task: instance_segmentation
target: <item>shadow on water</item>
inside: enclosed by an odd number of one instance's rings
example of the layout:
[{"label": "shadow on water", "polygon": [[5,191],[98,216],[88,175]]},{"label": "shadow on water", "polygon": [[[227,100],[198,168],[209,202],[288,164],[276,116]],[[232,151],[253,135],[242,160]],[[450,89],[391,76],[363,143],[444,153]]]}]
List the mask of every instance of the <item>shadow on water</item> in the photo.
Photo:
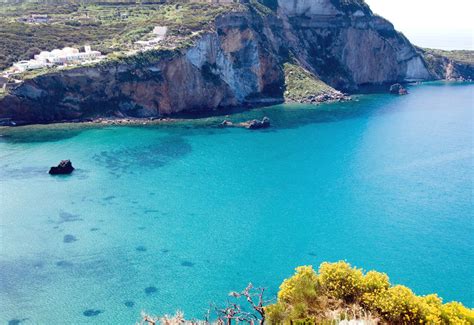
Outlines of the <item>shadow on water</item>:
[{"label": "shadow on water", "polygon": [[77,239],[74,235],[68,234],[63,237],[63,243],[72,243],[77,241]]},{"label": "shadow on water", "polygon": [[146,295],[151,295],[157,292],[159,290],[156,287],[152,286],[145,288],[144,291]]},{"label": "shadow on water", "polygon": [[189,154],[192,150],[191,145],[181,137],[177,136],[171,136],[163,139],[157,143],[148,146],[138,147],[123,148],[116,150],[104,151],[93,156],[93,159],[101,165],[105,166],[112,174],[126,173],[133,174],[135,168],[146,169],[152,169],[165,166],[174,160],[179,159]]},{"label": "shadow on water", "polygon": [[[227,131],[219,127],[221,122],[226,119],[238,123],[254,119],[261,119],[265,116],[270,117],[272,124],[272,128],[263,132],[273,132],[279,129],[293,128],[313,123],[333,122],[353,118],[370,114],[377,108],[383,107],[380,102],[390,101],[391,95],[374,95],[354,96],[355,101],[315,105],[307,104],[285,104],[251,109],[247,108],[240,108],[202,113],[190,113],[172,117],[179,119],[169,123],[141,125],[130,125],[126,127],[146,129],[159,129],[166,132],[171,136],[179,134],[183,134],[182,130],[188,130],[187,135],[203,134],[208,135]],[[0,142],[11,143],[32,143],[53,142],[73,138],[86,131],[105,127],[93,124],[69,124],[36,125],[20,127],[0,127]],[[111,129],[121,128],[124,126],[106,126]],[[170,142],[183,140],[170,139]],[[105,158],[113,164],[112,159]]]},{"label": "shadow on water", "polygon": [[[383,95],[367,95],[363,96],[354,96],[355,100],[350,102],[323,104],[319,105],[301,104],[285,104],[251,109],[243,107],[230,110],[223,110],[200,113],[189,113],[172,116],[179,120],[168,123],[141,125],[128,125],[127,127],[146,129],[159,129],[168,132],[172,135],[189,129],[189,136],[197,132],[201,134],[211,134],[224,132],[218,126],[223,120],[227,119],[237,123],[253,119],[260,119],[266,116],[270,117],[272,124],[272,130],[284,128],[292,128],[315,122],[331,122],[351,118],[370,113],[375,108],[369,103],[378,102],[371,99],[376,96],[378,100],[384,97],[388,100],[391,96]],[[64,124],[35,125],[18,127],[0,127],[0,142],[11,143],[31,143],[54,142],[73,138],[86,131],[105,127],[101,125],[91,124],[77,124],[70,123]],[[113,126],[107,125],[107,129],[121,128],[125,126]]]},{"label": "shadow on water", "polygon": [[47,168],[35,167],[24,167],[18,168],[12,167],[11,168],[9,164],[1,166],[0,171],[0,179],[17,179],[34,178],[39,177],[46,178],[51,176],[47,172]]},{"label": "shadow on water", "polygon": [[10,325],[19,325],[24,322],[28,320],[28,318],[24,318],[22,319],[15,319],[9,320],[7,324]]},{"label": "shadow on water", "polygon": [[54,223],[58,224],[67,223],[73,222],[82,221],[84,220],[78,214],[74,214],[63,211],[62,210],[59,214],[59,220]]},{"label": "shadow on water", "polygon": [[89,128],[79,124],[75,125],[67,124],[53,124],[51,125],[37,125],[21,127],[4,127],[0,128],[0,142],[13,143],[31,143],[54,142],[72,138],[78,135]]},{"label": "shadow on water", "polygon": [[0,180],[7,179],[21,179],[19,180],[34,178],[48,179],[53,181],[60,182],[65,182],[72,178],[77,179],[84,180],[88,178],[89,171],[81,169],[76,169],[72,175],[57,175],[51,176],[48,172],[51,166],[47,166],[35,167],[31,166],[23,167],[15,167],[10,164],[6,164],[4,165],[0,165]]},{"label": "shadow on water", "polygon": [[102,310],[88,309],[83,312],[83,315],[86,317],[93,317],[97,316],[102,313],[104,312]]},{"label": "shadow on water", "polygon": [[127,301],[126,302],[125,300],[124,305],[129,308],[133,308],[135,306],[135,302],[130,300]]},{"label": "shadow on water", "polygon": [[[261,120],[265,116],[270,118],[271,122],[271,128],[263,130],[254,131],[250,130],[247,132],[276,132],[283,129],[292,129],[315,123],[330,123],[382,113],[382,110],[388,106],[385,104],[398,99],[392,95],[380,94],[369,94],[371,95],[354,96],[352,101],[345,102],[327,103],[317,105],[311,104],[286,104],[243,110],[238,110],[234,111],[230,114],[226,111],[221,111],[215,112],[211,115],[203,117],[202,114],[189,114],[180,116],[181,120],[173,123],[158,125],[134,126],[149,129],[159,129],[165,131],[170,135],[177,134],[183,135],[183,130],[185,130],[184,134],[188,136],[221,134],[224,132],[230,132],[230,128],[221,128],[220,124],[225,120],[231,121],[235,124],[255,119]],[[390,112],[386,109],[384,113]]]}]

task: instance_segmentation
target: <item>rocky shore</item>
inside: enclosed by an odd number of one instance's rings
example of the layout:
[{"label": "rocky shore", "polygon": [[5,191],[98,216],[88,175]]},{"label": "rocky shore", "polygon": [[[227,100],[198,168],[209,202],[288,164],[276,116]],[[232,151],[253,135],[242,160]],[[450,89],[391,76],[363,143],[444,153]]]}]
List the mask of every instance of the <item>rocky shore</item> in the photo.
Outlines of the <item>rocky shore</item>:
[{"label": "rocky shore", "polygon": [[289,99],[285,102],[290,103],[315,104],[328,103],[335,102],[350,101],[353,99],[350,95],[337,91],[333,91],[335,92],[331,92],[317,95],[309,95],[305,97],[299,99],[291,100],[293,99]]}]

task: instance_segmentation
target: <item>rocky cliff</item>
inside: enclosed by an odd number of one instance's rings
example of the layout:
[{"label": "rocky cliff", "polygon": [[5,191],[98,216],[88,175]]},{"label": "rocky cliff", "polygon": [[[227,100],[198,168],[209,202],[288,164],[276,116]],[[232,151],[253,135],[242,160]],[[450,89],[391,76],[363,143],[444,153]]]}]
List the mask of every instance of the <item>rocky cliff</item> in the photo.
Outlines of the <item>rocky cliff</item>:
[{"label": "rocky cliff", "polygon": [[98,65],[48,73],[25,81],[0,100],[0,117],[28,123],[41,123],[101,116],[121,116],[148,117],[165,115],[185,111],[213,110],[226,107],[284,102],[286,94],[290,92],[285,81],[285,64],[297,65],[316,81],[331,86],[322,88],[324,93],[331,87],[348,92],[357,91],[361,86],[368,85],[440,78],[428,70],[425,60],[403,35],[397,32],[390,22],[373,14],[368,6],[361,0],[280,0],[269,3],[252,2],[243,6],[241,11],[224,14],[212,22],[210,29],[204,32],[187,48],[148,51],[119,60],[109,60]]},{"label": "rocky cliff", "polygon": [[470,81],[474,80],[474,51],[448,51],[428,49],[424,49],[420,48],[419,51],[424,57],[427,67],[434,79],[442,79],[450,81]]}]

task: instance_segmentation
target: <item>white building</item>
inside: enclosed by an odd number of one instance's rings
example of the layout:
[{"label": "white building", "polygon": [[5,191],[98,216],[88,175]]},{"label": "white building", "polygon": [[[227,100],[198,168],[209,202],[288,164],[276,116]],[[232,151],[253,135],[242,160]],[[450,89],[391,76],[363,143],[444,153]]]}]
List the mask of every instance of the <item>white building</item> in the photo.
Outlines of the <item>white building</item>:
[{"label": "white building", "polygon": [[165,26],[155,26],[152,32],[156,37],[164,39],[166,36],[168,28]]},{"label": "white building", "polygon": [[166,38],[166,36],[168,28],[165,26],[157,26],[153,29],[152,33],[154,37],[152,39],[144,41],[138,41],[134,43],[141,46],[152,46],[157,44]]},{"label": "white building", "polygon": [[24,60],[13,64],[14,69],[18,71],[19,72],[24,72],[24,71],[40,69],[48,66],[47,62],[43,62],[35,60]]},{"label": "white building", "polygon": [[62,50],[56,49],[50,52],[44,51],[37,55],[35,55],[35,60],[47,63],[57,64],[61,64],[81,62],[97,59],[101,57],[101,53],[98,51],[92,51],[90,46],[85,46],[85,52],[79,52],[79,50],[75,48],[67,47],[63,48]]},{"label": "white building", "polygon": [[21,72],[49,67],[55,65],[62,65],[70,63],[79,63],[91,61],[101,58],[101,52],[97,51],[92,51],[90,46],[84,46],[85,52],[79,52],[77,48],[66,47],[61,50],[57,49],[50,51],[43,51],[36,55],[35,55],[33,60],[20,61],[12,65],[15,71]]}]

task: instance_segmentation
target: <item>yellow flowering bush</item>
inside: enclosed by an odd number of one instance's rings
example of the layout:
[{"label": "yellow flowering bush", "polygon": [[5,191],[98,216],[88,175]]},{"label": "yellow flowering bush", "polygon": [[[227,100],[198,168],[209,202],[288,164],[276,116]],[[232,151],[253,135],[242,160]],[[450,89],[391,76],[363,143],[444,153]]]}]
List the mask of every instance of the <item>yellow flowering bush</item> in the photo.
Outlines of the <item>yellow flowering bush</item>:
[{"label": "yellow flowering bush", "polygon": [[302,266],[297,268],[294,276],[290,278],[285,280],[280,287],[280,290],[278,294],[278,299],[285,302],[290,303],[295,303],[309,299],[311,299],[317,295],[316,291],[318,284],[318,279],[316,273],[312,267],[313,266]]},{"label": "yellow flowering bush", "polygon": [[376,271],[370,271],[365,274],[363,281],[364,291],[366,293],[378,293],[388,289],[390,287],[390,283],[389,278],[385,273],[381,273]]},{"label": "yellow flowering bush", "polygon": [[367,308],[370,310],[375,311],[384,319],[392,323],[399,323],[408,324],[419,323],[422,319],[422,313],[416,297],[409,288],[402,286],[394,286],[376,295],[374,300],[371,304],[367,304]]},{"label": "yellow flowering bush", "polygon": [[364,277],[362,271],[356,268],[352,268],[347,262],[338,262],[336,263],[322,263],[319,269],[319,278],[321,285],[329,297],[342,300],[343,301],[349,303],[356,301],[361,295],[364,284]]},{"label": "yellow flowering bush", "polygon": [[441,298],[434,294],[425,296],[416,296],[409,288],[400,285],[392,286],[387,275],[383,273],[372,271],[365,273],[345,262],[322,263],[317,273],[311,266],[298,267],[294,275],[281,284],[277,303],[265,307],[266,316],[268,324],[322,324],[332,322],[349,310],[361,310],[361,316],[369,315],[373,318],[378,318],[382,323],[395,324],[430,324],[463,325],[474,324],[474,310],[468,308],[457,302],[452,302],[444,304]]},{"label": "yellow flowering bush", "polygon": [[441,318],[444,324],[463,325],[474,324],[474,309],[469,309],[464,306],[460,303],[456,302],[451,302],[441,306]]}]

